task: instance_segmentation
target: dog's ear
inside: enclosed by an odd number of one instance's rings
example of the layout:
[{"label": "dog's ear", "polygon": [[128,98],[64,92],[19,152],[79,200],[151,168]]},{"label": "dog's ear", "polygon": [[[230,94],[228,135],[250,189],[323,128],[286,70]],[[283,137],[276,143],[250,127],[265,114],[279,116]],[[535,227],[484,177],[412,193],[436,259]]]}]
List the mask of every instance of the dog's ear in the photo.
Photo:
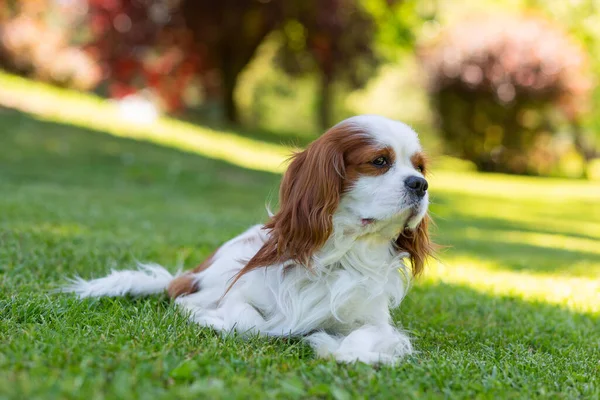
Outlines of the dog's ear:
[{"label": "dog's ear", "polygon": [[332,217],[337,208],[341,194],[345,170],[343,153],[335,146],[335,142],[323,136],[308,147],[305,151],[295,154],[282,180],[280,191],[280,210],[264,227],[270,231],[269,239],[259,251],[250,261],[246,267],[251,269],[261,266],[267,266],[290,260],[308,266],[312,256],[328,239],[333,229]]},{"label": "dog's ear", "polygon": [[365,138],[359,128],[349,125],[340,124],[333,127],[303,151],[294,155],[281,183],[280,192],[280,210],[264,226],[269,232],[269,237],[263,246],[236,276],[231,286],[244,274],[259,267],[265,267],[289,261],[308,267],[315,252],[323,246],[333,231],[333,216],[338,206],[344,187],[346,171],[344,154],[365,144]]},{"label": "dog's ear", "polygon": [[405,231],[401,232],[396,241],[396,245],[400,251],[405,251],[409,254],[411,262],[413,276],[417,276],[422,273],[426,259],[434,254],[435,244],[431,241],[429,233],[429,226],[431,222],[429,215],[426,214],[417,227],[413,230],[406,229]]}]

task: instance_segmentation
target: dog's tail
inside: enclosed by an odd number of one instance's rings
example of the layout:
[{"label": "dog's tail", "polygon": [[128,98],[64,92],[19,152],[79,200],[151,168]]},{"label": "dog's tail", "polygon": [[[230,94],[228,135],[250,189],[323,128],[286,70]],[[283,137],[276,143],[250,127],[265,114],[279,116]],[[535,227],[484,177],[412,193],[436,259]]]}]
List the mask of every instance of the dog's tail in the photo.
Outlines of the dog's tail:
[{"label": "dog's tail", "polygon": [[87,281],[79,277],[71,279],[68,285],[59,290],[61,292],[68,292],[76,294],[79,298],[98,297],[116,297],[128,295],[137,296],[143,296],[162,293],[166,290],[169,284],[175,277],[175,276],[161,266],[154,264],[139,264],[137,270],[122,270],[120,271],[112,270],[108,276]]}]

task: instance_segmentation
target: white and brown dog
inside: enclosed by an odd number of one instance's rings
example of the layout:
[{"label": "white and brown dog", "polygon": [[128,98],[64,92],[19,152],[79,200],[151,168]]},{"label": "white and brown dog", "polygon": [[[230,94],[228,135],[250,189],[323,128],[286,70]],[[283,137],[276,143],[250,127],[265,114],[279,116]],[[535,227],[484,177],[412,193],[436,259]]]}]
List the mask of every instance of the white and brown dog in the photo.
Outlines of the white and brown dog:
[{"label": "white and brown dog", "polygon": [[[157,294],[166,290],[197,324],[226,332],[303,336],[321,357],[332,357],[341,362],[393,363],[413,351],[409,337],[394,326],[389,308],[398,306],[406,293],[412,276],[420,273],[432,247],[428,235],[428,184],[424,177],[426,171],[425,158],[415,132],[405,124],[377,116],[365,115],[350,118],[333,127],[304,150],[294,156],[280,186],[280,210],[264,225],[255,226],[224,244],[196,269],[174,276],[158,265],[142,265],[138,270],[114,271],[107,277],[88,281],[77,278],[66,289],[82,298],[89,297]],[[403,263],[406,258],[411,259],[412,271]]]}]

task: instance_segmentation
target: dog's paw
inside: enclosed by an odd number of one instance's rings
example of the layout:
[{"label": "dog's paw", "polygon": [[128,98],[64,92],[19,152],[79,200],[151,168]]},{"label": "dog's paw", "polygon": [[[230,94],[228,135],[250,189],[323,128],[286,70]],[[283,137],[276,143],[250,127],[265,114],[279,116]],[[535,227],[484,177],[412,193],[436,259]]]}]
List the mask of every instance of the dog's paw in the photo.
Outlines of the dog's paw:
[{"label": "dog's paw", "polygon": [[392,365],[396,364],[400,362],[402,358],[400,357],[384,353],[365,351],[355,351],[351,352],[335,352],[333,356],[335,360],[341,363],[348,363],[361,362],[366,364],[375,365],[383,364],[388,365]]}]

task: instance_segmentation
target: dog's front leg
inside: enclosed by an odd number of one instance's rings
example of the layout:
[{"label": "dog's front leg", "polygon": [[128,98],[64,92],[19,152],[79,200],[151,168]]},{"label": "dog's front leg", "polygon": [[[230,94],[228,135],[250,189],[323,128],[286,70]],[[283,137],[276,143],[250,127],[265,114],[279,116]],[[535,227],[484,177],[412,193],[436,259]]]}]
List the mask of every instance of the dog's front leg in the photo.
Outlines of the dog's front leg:
[{"label": "dog's front leg", "polygon": [[351,332],[346,336],[338,336],[323,332],[318,332],[311,335],[306,339],[311,345],[319,357],[332,357],[341,362],[351,363],[356,361],[360,361],[369,364],[393,364],[397,362],[403,357],[412,353],[412,347],[409,337],[389,324],[383,325],[365,325]]}]

